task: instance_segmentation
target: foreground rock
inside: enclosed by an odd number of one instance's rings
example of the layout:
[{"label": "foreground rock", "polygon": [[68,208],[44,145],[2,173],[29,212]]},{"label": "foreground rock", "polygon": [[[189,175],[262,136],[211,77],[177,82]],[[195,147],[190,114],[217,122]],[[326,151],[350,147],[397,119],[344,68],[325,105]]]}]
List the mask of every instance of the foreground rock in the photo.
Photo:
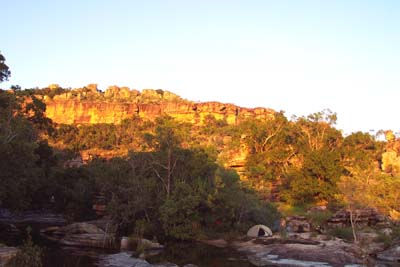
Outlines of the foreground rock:
[{"label": "foreground rock", "polygon": [[259,240],[253,240],[245,242],[236,242],[232,245],[239,251],[246,254],[250,262],[256,266],[276,265],[279,266],[298,266],[313,267],[342,266],[354,264],[362,264],[361,256],[357,247],[351,244],[346,243],[339,239],[320,242],[309,240],[287,240],[279,238],[268,239],[268,238]]},{"label": "foreground rock", "polygon": [[398,264],[400,265],[400,245],[397,245],[390,248],[377,254],[377,258],[380,260],[399,263]]},{"label": "foreground rock", "polygon": [[[132,257],[129,253],[125,252],[104,256],[100,261],[99,266],[102,267],[157,267],[178,267],[178,265],[171,263],[166,262],[168,263],[151,264],[149,263],[145,260]],[[188,264],[183,266],[184,267],[196,267],[198,266],[192,264]]]},{"label": "foreground rock", "polygon": [[102,229],[101,225],[105,224],[98,221],[94,221],[92,222],[87,222],[75,223],[62,227],[54,226],[56,227],[49,227],[41,230],[41,235],[45,237],[50,240],[55,241],[59,243],[64,245],[75,246],[90,247],[105,248],[111,248],[115,246],[115,233],[106,227]]},{"label": "foreground rock", "polygon": [[13,247],[0,247],[0,266],[5,266],[6,263],[10,261],[13,257],[15,257],[19,250],[17,248]]}]

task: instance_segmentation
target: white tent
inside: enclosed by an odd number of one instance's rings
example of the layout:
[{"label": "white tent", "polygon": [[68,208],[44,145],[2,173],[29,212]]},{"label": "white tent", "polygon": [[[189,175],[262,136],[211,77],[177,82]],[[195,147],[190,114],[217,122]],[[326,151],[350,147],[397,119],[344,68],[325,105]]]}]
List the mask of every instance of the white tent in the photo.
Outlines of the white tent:
[{"label": "white tent", "polygon": [[255,225],[248,230],[247,235],[247,236],[252,237],[259,237],[268,236],[272,236],[272,231],[267,226],[263,225]]}]

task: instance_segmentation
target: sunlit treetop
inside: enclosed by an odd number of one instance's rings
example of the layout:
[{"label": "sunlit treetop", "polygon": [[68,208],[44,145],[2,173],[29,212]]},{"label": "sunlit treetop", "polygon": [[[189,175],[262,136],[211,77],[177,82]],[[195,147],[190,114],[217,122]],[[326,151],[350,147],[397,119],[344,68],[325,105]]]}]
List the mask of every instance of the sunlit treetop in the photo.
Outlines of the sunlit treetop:
[{"label": "sunlit treetop", "polygon": [[5,57],[0,53],[0,82],[7,81],[11,74],[11,73],[8,66],[4,63],[5,61]]}]

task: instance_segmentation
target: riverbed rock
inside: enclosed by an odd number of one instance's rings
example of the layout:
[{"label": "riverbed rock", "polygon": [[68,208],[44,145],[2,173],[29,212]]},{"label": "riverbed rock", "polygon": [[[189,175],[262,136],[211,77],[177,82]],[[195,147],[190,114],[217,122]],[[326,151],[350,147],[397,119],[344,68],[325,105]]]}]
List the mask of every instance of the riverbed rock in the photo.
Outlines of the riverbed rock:
[{"label": "riverbed rock", "polygon": [[18,248],[12,247],[0,247],[0,266],[5,266],[7,262],[8,262],[14,257],[15,257],[19,250]]},{"label": "riverbed rock", "polygon": [[214,246],[220,248],[224,248],[228,246],[228,242],[226,240],[222,239],[217,239],[213,240],[200,240],[200,242],[201,242],[208,245]]},{"label": "riverbed rock", "polygon": [[388,261],[393,262],[398,262],[400,266],[400,244],[399,244],[377,254],[377,258],[380,260]]},{"label": "riverbed rock", "polygon": [[234,246],[239,251],[246,254],[251,263],[257,266],[275,265],[278,266],[307,266],[311,267],[334,266],[344,266],[348,264],[362,264],[362,260],[358,248],[351,244],[346,243],[339,239],[335,239],[327,241],[314,243],[310,242],[289,242],[291,241],[274,242],[271,244],[261,244],[254,241],[240,242],[234,242]]},{"label": "riverbed rock", "polygon": [[74,246],[93,247],[105,248],[114,247],[115,236],[114,232],[107,232],[101,228],[93,222],[82,222],[80,223],[75,223],[62,227],[49,227],[41,230],[41,235],[45,237],[50,240],[52,240],[64,245]]},{"label": "riverbed rock", "polygon": [[120,248],[123,250],[135,250],[138,245],[140,244],[141,248],[148,251],[153,250],[151,251],[161,250],[165,247],[159,243],[155,241],[153,241],[143,238],[122,237],[120,244],[121,244]]},{"label": "riverbed rock", "polygon": [[179,267],[179,266],[173,263],[165,262],[166,263],[151,264],[149,263],[145,260],[132,257],[132,255],[126,252],[120,252],[122,253],[113,254],[105,256],[100,260],[99,266],[102,267]]},{"label": "riverbed rock", "polygon": [[155,249],[163,249],[164,247],[164,246],[157,242],[148,240],[148,239],[143,238],[139,240],[141,241],[140,242],[142,246],[146,249],[154,250]]}]

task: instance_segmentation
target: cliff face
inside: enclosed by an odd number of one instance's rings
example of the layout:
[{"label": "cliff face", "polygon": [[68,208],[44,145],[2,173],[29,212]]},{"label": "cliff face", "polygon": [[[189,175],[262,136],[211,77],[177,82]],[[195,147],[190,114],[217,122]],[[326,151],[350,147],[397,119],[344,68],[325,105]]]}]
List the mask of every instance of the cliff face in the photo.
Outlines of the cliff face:
[{"label": "cliff face", "polygon": [[268,119],[273,117],[274,111],[270,109],[262,108],[256,108],[252,109],[239,107],[232,104],[225,104],[217,102],[211,102],[197,103],[181,99],[180,97],[166,91],[156,90],[144,90],[141,94],[140,92],[112,87],[105,92],[77,90],[57,95],[52,98],[44,96],[43,99],[46,104],[46,116],[57,123],[68,124],[86,124],[109,123],[119,124],[122,120],[136,116],[143,118],[152,120],[162,115],[168,115],[180,121],[190,122],[196,124],[203,124],[206,116],[211,115],[218,119],[224,119],[230,124],[234,124],[245,118],[252,117],[262,119]]},{"label": "cliff face", "polygon": [[[135,116],[148,120],[154,120],[158,117],[164,115],[168,115],[182,122],[188,122],[198,125],[205,125],[206,118],[211,115],[218,120],[224,119],[229,124],[235,124],[247,118],[256,118],[265,120],[274,118],[274,110],[263,108],[244,108],[231,104],[227,104],[216,102],[210,102],[198,103],[182,99],[178,96],[167,91],[159,90],[144,90],[141,92],[127,88],[121,88],[113,86],[103,92],[98,91],[96,85],[90,85],[81,89],[69,90],[54,95],[50,97],[51,94],[40,96],[46,104],[46,116],[51,119],[56,123],[63,124],[97,124],[102,123],[117,124],[121,123],[124,119],[131,118]],[[235,169],[243,177],[244,166],[248,152],[244,142],[235,148],[225,149],[230,140],[230,136],[219,136],[221,142],[215,141],[218,145],[221,152],[219,156],[225,162],[226,166]],[[89,151],[81,151],[80,164],[88,160],[93,156],[108,158],[127,154],[127,151],[106,151],[93,149]],[[57,85],[52,89],[49,90],[57,90]]]}]

